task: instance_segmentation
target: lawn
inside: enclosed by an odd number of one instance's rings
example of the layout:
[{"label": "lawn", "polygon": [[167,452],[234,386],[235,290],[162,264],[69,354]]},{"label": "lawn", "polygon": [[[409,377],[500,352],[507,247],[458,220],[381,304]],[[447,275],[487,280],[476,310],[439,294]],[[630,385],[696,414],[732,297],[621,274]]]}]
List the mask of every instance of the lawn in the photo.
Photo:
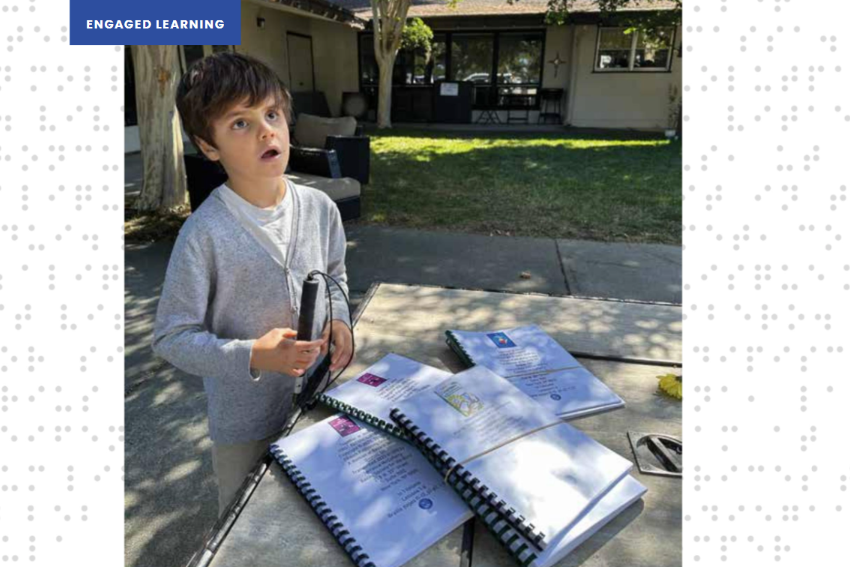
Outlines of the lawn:
[{"label": "lawn", "polygon": [[[566,131],[562,134],[486,134],[404,129],[370,132],[372,152],[371,183],[363,188],[362,216],[358,223],[489,234],[614,241],[681,244],[681,144],[643,133]],[[125,220],[126,241],[145,242],[174,238],[189,212],[188,206],[168,214],[139,213],[129,208]]]},{"label": "lawn", "polygon": [[646,134],[566,131],[562,134],[489,134],[403,130],[371,132],[372,162],[371,183],[363,189],[363,223],[477,233],[630,242],[681,243],[681,144]]}]

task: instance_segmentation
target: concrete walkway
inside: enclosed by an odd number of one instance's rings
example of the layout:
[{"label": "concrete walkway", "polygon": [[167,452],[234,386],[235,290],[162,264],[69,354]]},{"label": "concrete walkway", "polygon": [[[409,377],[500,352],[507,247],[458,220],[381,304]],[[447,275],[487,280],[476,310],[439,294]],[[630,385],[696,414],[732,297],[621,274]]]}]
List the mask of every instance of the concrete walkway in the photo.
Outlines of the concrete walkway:
[{"label": "concrete walkway", "polygon": [[351,290],[363,292],[374,282],[409,283],[505,291],[542,293],[556,295],[573,295],[681,303],[681,248],[676,246],[603,243],[520,237],[493,237],[478,235],[422,231],[365,226],[354,226],[347,229],[348,248],[347,263]]},{"label": "concrete walkway", "polygon": [[[171,247],[170,243],[126,246],[125,303],[127,327],[125,369],[126,460],[125,533],[126,565],[134,567],[184,566],[217,517],[216,489],[210,459],[202,381],[153,358],[150,348],[153,319]],[[347,225],[348,249],[347,266],[352,299],[357,303],[373,282],[424,284],[466,288],[614,298],[681,303],[681,248],[672,246],[613,244],[544,239],[469,235]]]}]

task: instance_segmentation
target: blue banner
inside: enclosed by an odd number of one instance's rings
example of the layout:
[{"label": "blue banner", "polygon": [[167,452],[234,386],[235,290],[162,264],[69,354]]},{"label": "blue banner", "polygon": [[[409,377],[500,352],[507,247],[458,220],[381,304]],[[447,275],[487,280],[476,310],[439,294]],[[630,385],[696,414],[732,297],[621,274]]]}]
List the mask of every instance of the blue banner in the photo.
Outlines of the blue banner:
[{"label": "blue banner", "polygon": [[241,45],[241,0],[146,0],[142,2],[119,2],[103,0],[70,0],[70,45]]}]

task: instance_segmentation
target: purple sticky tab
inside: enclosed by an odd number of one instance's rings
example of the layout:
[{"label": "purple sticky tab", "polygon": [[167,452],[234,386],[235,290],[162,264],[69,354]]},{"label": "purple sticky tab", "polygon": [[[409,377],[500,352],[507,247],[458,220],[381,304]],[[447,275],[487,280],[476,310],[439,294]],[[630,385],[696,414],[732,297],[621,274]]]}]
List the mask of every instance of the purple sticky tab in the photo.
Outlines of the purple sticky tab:
[{"label": "purple sticky tab", "polygon": [[340,416],[330,422],[330,425],[343,437],[347,436],[360,430],[359,426],[346,416]]},{"label": "purple sticky tab", "polygon": [[369,373],[364,373],[357,381],[370,386],[376,387],[386,382],[386,379]]}]

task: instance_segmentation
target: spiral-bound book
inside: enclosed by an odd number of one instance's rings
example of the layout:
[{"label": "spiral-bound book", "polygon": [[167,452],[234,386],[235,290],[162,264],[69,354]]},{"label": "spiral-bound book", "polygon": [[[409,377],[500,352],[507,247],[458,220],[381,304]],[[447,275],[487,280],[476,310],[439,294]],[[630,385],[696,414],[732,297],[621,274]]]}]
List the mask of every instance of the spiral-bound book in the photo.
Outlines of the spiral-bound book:
[{"label": "spiral-bound book", "polygon": [[[462,476],[452,475],[452,487],[467,503],[476,516],[498,541],[517,561],[522,567],[549,567],[557,563],[606,524],[643,496],[647,490],[640,482],[628,475],[618,482],[593,506],[559,539],[552,545],[541,551],[528,539],[527,535],[510,524],[489,501],[481,497],[472,486],[467,483]],[[439,472],[444,476],[449,472],[450,466],[443,462],[438,455],[428,449],[423,439],[413,436],[412,441],[429,459]]]},{"label": "spiral-bound book", "polygon": [[623,407],[625,402],[606,385],[583,366],[567,351],[536,324],[512,329],[487,332],[478,332],[451,330],[445,331],[447,344],[467,366],[482,365],[510,381],[525,393],[561,417],[569,419]]},{"label": "spiral-bound book", "polygon": [[371,425],[400,437],[404,437],[404,432],[390,420],[390,411],[398,402],[427,389],[450,377],[451,373],[443,371],[396,354],[390,353],[355,377],[321,395],[317,398],[319,402]]},{"label": "spiral-bound book", "polygon": [[[580,529],[583,522],[601,502],[609,510],[617,509],[623,498],[616,497],[614,505],[603,499],[628,476],[631,463],[560,419],[507,381],[483,366],[476,366],[450,378],[427,391],[401,402],[391,411],[391,417],[410,437],[437,470],[474,511],[482,502],[491,508],[484,521],[493,530],[513,529],[529,545],[516,555],[522,564],[543,552],[553,554]],[[634,487],[628,480],[629,494],[635,495]]]},{"label": "spiral-bound book", "polygon": [[343,414],[339,414],[278,440],[269,449],[287,475],[357,567],[394,567],[404,564],[472,517],[470,510],[412,445]]}]

